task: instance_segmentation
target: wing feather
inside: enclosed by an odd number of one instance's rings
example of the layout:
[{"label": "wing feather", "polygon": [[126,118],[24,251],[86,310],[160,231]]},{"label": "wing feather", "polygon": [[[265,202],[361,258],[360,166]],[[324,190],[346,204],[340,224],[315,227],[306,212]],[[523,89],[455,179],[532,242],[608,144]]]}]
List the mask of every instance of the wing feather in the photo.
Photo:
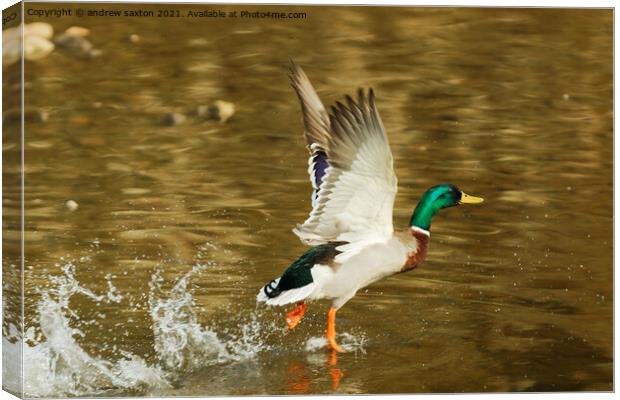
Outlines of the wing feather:
[{"label": "wing feather", "polygon": [[305,73],[300,67],[293,63],[291,63],[289,75],[291,85],[294,89],[300,101],[302,110],[305,131],[304,135],[309,146],[316,144],[324,150],[326,149],[329,137],[329,119],[328,114],[325,109],[313,86]]},{"label": "wing feather", "polygon": [[308,171],[313,190],[311,198],[314,207],[318,199],[318,195],[326,170],[329,166],[326,151],[330,135],[329,130],[329,116],[310,81],[305,73],[300,67],[293,63],[291,63],[289,75],[291,85],[294,89],[299,99],[302,111],[304,126],[304,136],[306,139],[310,153],[308,161]]},{"label": "wing feather", "polygon": [[[300,68],[295,66],[297,77],[302,76],[306,81],[299,83],[298,87],[306,87],[304,91],[294,86],[302,103],[307,138],[310,145],[320,148],[326,155],[328,164],[316,191],[312,210],[307,220],[293,231],[308,245],[316,245],[332,241],[346,241],[351,243],[342,247],[351,250],[368,243],[387,240],[393,233],[392,210],[397,189],[397,180],[393,170],[393,159],[386,134],[376,106],[374,92],[371,88],[367,94],[360,89],[355,100],[350,96],[346,96],[344,102],[336,102],[328,116],[313,89],[311,93],[306,88],[313,88]],[[311,113],[309,104],[315,104]]]}]

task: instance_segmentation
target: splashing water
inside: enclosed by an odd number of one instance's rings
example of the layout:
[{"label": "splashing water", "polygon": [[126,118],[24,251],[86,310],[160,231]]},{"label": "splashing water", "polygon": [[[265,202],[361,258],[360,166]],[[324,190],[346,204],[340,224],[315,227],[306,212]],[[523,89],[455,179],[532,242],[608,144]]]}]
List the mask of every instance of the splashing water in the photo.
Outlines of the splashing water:
[{"label": "splashing water", "polygon": [[[159,367],[148,367],[143,359],[133,354],[126,354],[124,358],[114,362],[91,356],[84,351],[76,341],[75,337],[84,335],[82,331],[70,325],[71,317],[77,317],[69,307],[69,300],[74,295],[80,293],[95,301],[103,301],[105,296],[100,296],[79,285],[74,276],[75,266],[70,263],[63,267],[63,275],[51,278],[51,289],[43,292],[37,308],[42,339],[36,340],[33,327],[28,328],[22,339],[17,328],[12,327],[10,337],[3,337],[4,350],[18,356],[23,351],[24,374],[23,379],[25,395],[31,397],[50,397],[62,395],[89,395],[100,394],[112,388],[119,388],[123,389],[153,387],[164,388],[170,386]],[[18,391],[20,386],[19,371],[5,370],[5,387],[14,392]]]},{"label": "splashing water", "polygon": [[172,289],[168,298],[163,297],[157,293],[161,291],[160,284],[163,280],[160,270],[154,274],[151,281],[149,300],[155,340],[154,346],[160,363],[168,370],[178,370],[182,369],[189,371],[201,366],[224,361],[230,359],[230,355],[215,332],[201,326],[193,309],[193,297],[187,290],[187,285],[192,275],[205,269],[207,265],[197,265],[177,282]]},{"label": "splashing water", "polygon": [[[80,285],[75,276],[75,264],[69,263],[62,267],[62,275],[50,277],[51,287],[41,291],[41,300],[37,303],[38,327],[41,333],[36,336],[34,327],[29,327],[22,338],[18,328],[12,325],[3,331],[3,344],[6,357],[18,358],[23,350],[24,371],[23,382],[23,395],[31,397],[87,396],[121,394],[123,389],[143,392],[170,388],[182,375],[207,366],[253,359],[261,352],[274,350],[266,341],[272,336],[281,334],[283,328],[276,321],[264,322],[257,311],[251,311],[248,315],[236,313],[237,327],[215,331],[216,325],[210,327],[199,324],[192,294],[188,287],[191,279],[213,265],[209,263],[195,265],[167,291],[162,288],[165,282],[159,269],[151,277],[148,302],[154,339],[155,363],[151,365],[138,355],[124,351],[117,351],[117,359],[110,360],[88,354],[75,339],[85,335],[76,325],[87,324],[70,307],[70,299],[77,293],[97,303],[118,304],[124,296],[113,286],[111,274],[106,276],[107,293],[98,294]],[[11,362],[5,362],[3,370],[3,387],[17,394],[21,385],[20,372],[10,368]],[[363,340],[347,334],[342,334],[342,345],[348,350],[363,350]],[[311,338],[306,345],[306,352],[314,352],[323,347],[322,338]]]},{"label": "splashing water", "polygon": [[[153,274],[150,284],[149,305],[154,337],[154,347],[157,363],[151,366],[142,358],[129,352],[119,352],[118,360],[108,360],[89,355],[76,341],[76,337],[83,337],[84,333],[73,325],[84,324],[70,307],[70,299],[78,293],[97,303],[118,303],[123,297],[113,285],[110,275],[106,276],[108,292],[100,295],[80,285],[75,276],[75,264],[69,263],[62,267],[63,275],[50,277],[50,288],[41,291],[41,300],[37,303],[38,324],[41,334],[36,338],[34,327],[28,327],[22,339],[20,330],[11,324],[2,336],[5,356],[19,358],[23,349],[24,370],[23,383],[24,394],[29,397],[82,396],[112,394],[123,389],[142,390],[171,388],[171,383],[181,374],[210,365],[253,358],[261,351],[270,348],[263,343],[261,331],[268,327],[262,327],[256,314],[252,313],[238,328],[238,334],[226,332],[220,334],[200,324],[193,308],[194,299],[188,289],[188,283],[193,276],[205,270],[210,264],[198,264],[179,279],[167,294],[161,288],[163,281],[160,270]],[[3,372],[5,388],[18,394],[21,386],[19,371],[10,368],[11,362],[5,362]]]},{"label": "splashing water", "polygon": [[[367,338],[363,335],[357,336],[345,332],[340,334],[338,338],[340,346],[346,351],[355,353],[360,352],[365,354],[365,350],[364,346]],[[306,341],[305,350],[310,353],[322,350],[326,347],[328,343],[326,337],[322,336],[320,337],[311,337]]]}]

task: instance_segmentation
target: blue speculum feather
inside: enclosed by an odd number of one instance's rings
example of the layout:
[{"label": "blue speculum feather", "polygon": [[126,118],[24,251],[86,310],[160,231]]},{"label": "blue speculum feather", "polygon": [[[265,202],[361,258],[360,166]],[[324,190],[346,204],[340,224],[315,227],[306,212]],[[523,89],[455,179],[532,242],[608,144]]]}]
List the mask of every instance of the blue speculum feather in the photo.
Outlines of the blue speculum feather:
[{"label": "blue speculum feather", "polygon": [[329,165],[327,160],[327,156],[325,152],[321,151],[316,151],[313,156],[314,168],[314,181],[318,189],[322,182],[325,172]]}]

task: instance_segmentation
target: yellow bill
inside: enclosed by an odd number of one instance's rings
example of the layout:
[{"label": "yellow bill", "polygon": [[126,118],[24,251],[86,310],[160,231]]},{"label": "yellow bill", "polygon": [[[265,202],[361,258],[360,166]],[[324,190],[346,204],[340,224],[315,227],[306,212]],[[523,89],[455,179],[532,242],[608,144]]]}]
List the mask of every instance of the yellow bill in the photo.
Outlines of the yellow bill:
[{"label": "yellow bill", "polygon": [[478,204],[483,202],[484,200],[483,198],[472,196],[462,192],[460,203],[463,204]]}]

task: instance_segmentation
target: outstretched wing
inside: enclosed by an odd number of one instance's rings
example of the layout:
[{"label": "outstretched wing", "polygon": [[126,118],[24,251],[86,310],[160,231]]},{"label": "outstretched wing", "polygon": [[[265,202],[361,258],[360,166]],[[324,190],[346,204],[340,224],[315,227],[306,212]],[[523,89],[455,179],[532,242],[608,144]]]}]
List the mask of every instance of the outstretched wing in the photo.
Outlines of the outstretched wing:
[{"label": "outstretched wing", "polygon": [[330,135],[329,130],[330,123],[328,114],[325,109],[316,92],[303,70],[292,62],[289,76],[292,86],[297,94],[301,104],[304,124],[304,135],[306,139],[310,153],[308,164],[308,171],[313,189],[311,198],[313,207],[315,207],[318,199],[318,192],[327,168],[329,166],[326,152]]},{"label": "outstretched wing", "polygon": [[[345,241],[351,243],[338,249],[347,252],[364,244],[387,240],[393,234],[392,211],[397,188],[397,180],[393,170],[393,161],[388,142],[376,105],[372,88],[366,95],[361,89],[356,100],[346,96],[346,105],[338,102],[328,115],[322,106],[308,79],[300,68],[294,66],[292,70],[292,81],[302,104],[306,134],[312,154],[310,159],[314,164],[315,177],[322,171],[317,187],[313,208],[308,219],[294,230],[304,243],[315,245],[332,241]],[[321,157],[319,150],[325,154],[325,161]]]}]

